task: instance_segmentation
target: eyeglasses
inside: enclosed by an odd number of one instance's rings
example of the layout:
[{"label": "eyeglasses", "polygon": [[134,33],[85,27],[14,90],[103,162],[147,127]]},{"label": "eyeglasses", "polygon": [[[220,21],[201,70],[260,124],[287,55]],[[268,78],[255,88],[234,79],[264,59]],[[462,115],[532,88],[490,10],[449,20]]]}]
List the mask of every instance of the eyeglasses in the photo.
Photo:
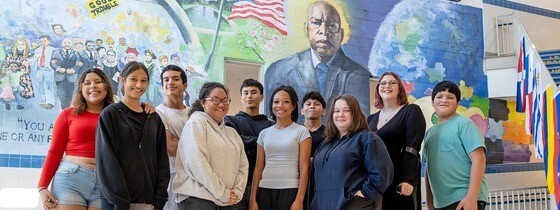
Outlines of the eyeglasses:
[{"label": "eyeglasses", "polygon": [[392,81],[383,81],[379,83],[380,88],[381,87],[384,87],[388,85],[392,87],[396,86],[398,85],[398,81],[394,80],[390,80]]},{"label": "eyeglasses", "polygon": [[219,105],[220,103],[220,102],[225,105],[229,105],[231,101],[231,99],[227,98],[221,99],[217,97],[214,97],[210,98],[205,98],[205,100],[211,100],[211,102],[215,105]]},{"label": "eyeglasses", "polygon": [[314,29],[318,29],[324,22],[326,25],[327,30],[332,33],[338,33],[340,30],[340,23],[333,21],[314,20],[310,20],[309,23],[310,27]]}]

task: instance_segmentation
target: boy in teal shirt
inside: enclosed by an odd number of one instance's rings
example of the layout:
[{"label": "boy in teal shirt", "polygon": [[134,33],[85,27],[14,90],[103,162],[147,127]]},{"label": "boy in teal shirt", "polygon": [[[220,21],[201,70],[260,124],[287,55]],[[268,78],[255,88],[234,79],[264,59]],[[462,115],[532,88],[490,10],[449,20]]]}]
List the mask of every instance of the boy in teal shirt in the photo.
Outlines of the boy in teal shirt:
[{"label": "boy in teal shirt", "polygon": [[438,117],[438,123],[426,131],[422,155],[422,160],[426,165],[426,196],[428,209],[446,209],[484,210],[488,195],[486,181],[484,176],[486,163],[484,139],[476,126],[471,120],[456,113],[460,98],[460,91],[456,84],[448,81],[442,81],[435,86],[432,95],[432,104]]}]

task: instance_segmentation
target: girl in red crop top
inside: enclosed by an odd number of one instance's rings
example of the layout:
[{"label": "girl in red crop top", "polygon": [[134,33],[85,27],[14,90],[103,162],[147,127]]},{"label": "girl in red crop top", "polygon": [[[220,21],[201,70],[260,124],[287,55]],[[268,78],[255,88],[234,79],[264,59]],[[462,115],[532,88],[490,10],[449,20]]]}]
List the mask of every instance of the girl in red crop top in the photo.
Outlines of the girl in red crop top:
[{"label": "girl in red crop top", "polygon": [[[44,163],[38,186],[38,190],[45,209],[51,209],[57,207],[88,210],[101,209],[99,181],[96,174],[95,155],[95,133],[101,111],[113,102],[114,95],[109,79],[101,69],[93,68],[85,71],[80,75],[74,95],[71,107],[64,109],[57,118],[54,125],[51,144]],[[151,104],[146,103],[146,112],[153,113],[155,109]],[[52,180],[51,190],[47,189]]]},{"label": "girl in red crop top", "polygon": [[[95,131],[99,116],[103,108],[113,103],[113,94],[108,78],[102,70],[94,68],[87,70],[81,74],[77,84],[77,90],[75,91],[72,103],[73,107],[65,108],[59,115],[56,120],[53,128],[52,141],[43,166],[41,176],[38,185],[38,190],[45,209],[67,206],[78,207],[78,209],[100,209],[99,195],[100,191],[94,187],[90,189],[80,189],[80,183],[73,183],[79,174],[80,168],[92,174],[95,174]],[[78,182],[93,183],[98,183],[95,176],[89,176],[89,180],[85,180],[79,179]],[[50,192],[47,188],[52,180],[53,182]]]}]

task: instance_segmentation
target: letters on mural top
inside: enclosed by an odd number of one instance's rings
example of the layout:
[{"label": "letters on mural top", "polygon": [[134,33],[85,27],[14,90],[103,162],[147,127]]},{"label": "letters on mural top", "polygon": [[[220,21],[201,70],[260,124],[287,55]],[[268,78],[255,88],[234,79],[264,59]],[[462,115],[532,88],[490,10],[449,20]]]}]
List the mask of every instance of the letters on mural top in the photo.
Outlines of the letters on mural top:
[{"label": "letters on mural top", "polygon": [[[429,121],[433,110],[430,104],[431,89],[438,81],[449,80],[461,86],[462,96],[460,113],[473,119],[485,136],[495,130],[504,130],[504,150],[508,150],[506,138],[509,131],[519,126],[515,123],[488,123],[489,107],[486,77],[482,69],[483,48],[482,9],[438,0],[430,0],[418,5],[414,0],[384,1],[374,4],[369,0],[346,1],[340,0],[317,1],[313,0],[236,0],[232,1],[196,0],[171,1],[167,0],[94,0],[68,1],[57,0],[17,1],[0,0],[0,139],[0,154],[21,154],[44,155],[49,145],[53,122],[61,110],[70,106],[77,75],[89,68],[99,67],[109,76],[116,97],[121,97],[119,79],[121,68],[131,61],[142,61],[148,68],[150,75],[149,87],[141,100],[158,105],[164,101],[159,74],[166,65],[174,64],[184,68],[188,76],[189,86],[185,95],[185,104],[190,105],[196,98],[204,81],[224,81],[224,58],[263,63],[263,81],[265,88],[266,107],[273,89],[281,85],[292,85],[300,98],[308,91],[319,90],[329,104],[339,94],[350,94],[358,98],[365,113],[370,113],[369,79],[391,70],[402,77],[410,101],[421,106]],[[235,99],[236,95],[231,91],[231,97]]]}]

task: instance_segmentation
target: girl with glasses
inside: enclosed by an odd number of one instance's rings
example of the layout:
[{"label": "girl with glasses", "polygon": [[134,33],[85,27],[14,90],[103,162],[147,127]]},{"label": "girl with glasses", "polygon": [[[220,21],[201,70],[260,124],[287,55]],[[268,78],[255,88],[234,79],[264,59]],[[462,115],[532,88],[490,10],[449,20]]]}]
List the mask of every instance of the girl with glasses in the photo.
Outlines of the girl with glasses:
[{"label": "girl with glasses", "polygon": [[419,153],[421,144],[423,140],[426,127],[426,124],[420,107],[414,104],[409,104],[405,90],[400,78],[394,72],[386,72],[380,76],[375,93],[375,105],[380,111],[369,116],[367,122],[370,130],[377,133],[385,143],[395,169],[393,180],[387,191],[383,195],[383,210],[399,209],[408,210],[421,209],[420,170]]},{"label": "girl with glasses", "polygon": [[221,83],[212,82],[203,84],[199,94],[199,98],[193,104],[189,113],[189,118],[184,127],[179,142],[176,157],[176,175],[171,186],[176,194],[176,201],[180,210],[234,210],[233,205],[241,200],[247,183],[248,163],[241,138],[233,128],[226,126],[223,120],[229,109],[230,100],[226,89]]}]

